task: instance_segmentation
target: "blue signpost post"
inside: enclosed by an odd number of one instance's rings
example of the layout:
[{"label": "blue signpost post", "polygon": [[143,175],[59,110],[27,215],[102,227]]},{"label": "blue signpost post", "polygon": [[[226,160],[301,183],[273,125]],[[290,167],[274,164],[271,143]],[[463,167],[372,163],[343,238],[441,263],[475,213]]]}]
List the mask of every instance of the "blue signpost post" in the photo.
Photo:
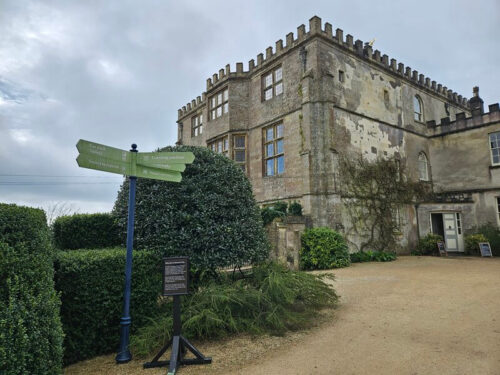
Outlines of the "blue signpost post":
[{"label": "blue signpost post", "polygon": [[[125,363],[131,360],[132,356],[129,349],[129,334],[131,321],[130,312],[131,279],[132,273],[132,255],[134,232],[135,198],[136,183],[137,177],[135,176],[129,176],[129,191],[128,214],[127,230],[126,253],[125,277],[123,310],[123,315],[120,321],[120,345],[116,359],[115,357],[117,363]],[[137,152],[137,145],[132,144],[131,152]]]},{"label": "blue signpost post", "polygon": [[120,345],[116,359],[116,363],[125,363],[131,360],[132,356],[129,349],[129,337],[131,321],[130,312],[131,281],[132,273],[134,227],[136,181],[137,177],[176,182],[180,182],[182,178],[181,173],[185,169],[185,165],[194,162],[194,155],[190,152],[166,152],[138,153],[136,144],[132,144],[130,152],[123,150],[83,140],[79,140],[76,147],[80,153],[76,159],[80,167],[121,174],[129,176],[129,191],[127,237],[127,245],[123,307],[123,315],[120,321]]}]

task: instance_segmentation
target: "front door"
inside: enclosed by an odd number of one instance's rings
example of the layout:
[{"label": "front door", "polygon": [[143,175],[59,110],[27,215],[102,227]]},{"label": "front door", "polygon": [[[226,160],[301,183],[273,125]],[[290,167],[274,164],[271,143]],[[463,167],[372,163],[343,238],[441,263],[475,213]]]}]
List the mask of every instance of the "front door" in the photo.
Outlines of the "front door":
[{"label": "front door", "polygon": [[441,213],[431,213],[431,224],[432,232],[435,234],[441,235],[445,241],[447,251],[454,252],[463,252],[463,241],[461,215],[459,212],[447,212]]}]

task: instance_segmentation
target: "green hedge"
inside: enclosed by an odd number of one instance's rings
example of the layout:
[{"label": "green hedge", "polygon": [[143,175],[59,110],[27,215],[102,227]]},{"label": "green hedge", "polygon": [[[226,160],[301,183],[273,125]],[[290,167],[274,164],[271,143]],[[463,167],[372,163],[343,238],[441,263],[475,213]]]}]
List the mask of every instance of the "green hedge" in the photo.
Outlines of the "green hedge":
[{"label": "green hedge", "polygon": [[350,254],[350,258],[352,263],[367,262],[383,262],[394,261],[397,257],[395,252],[383,251],[361,251],[354,253]]},{"label": "green hedge", "polygon": [[487,240],[490,244],[493,256],[500,256],[500,229],[495,225],[491,223],[487,223],[479,227],[472,228],[471,233],[479,233],[483,235]]},{"label": "green hedge", "polygon": [[419,239],[419,241],[416,250],[411,253],[414,255],[437,255],[438,251],[437,242],[443,241],[443,237],[436,234],[430,233],[425,236]]},{"label": "green hedge", "polygon": [[61,373],[62,347],[62,332],[59,314],[60,302],[54,288],[53,276],[54,272],[52,260],[53,253],[49,239],[49,232],[43,210],[13,205],[0,204],[0,374],[5,375],[30,374],[49,375]]},{"label": "green hedge", "polygon": [[488,242],[488,240],[483,234],[479,233],[480,234],[474,234],[466,235],[465,238],[465,253],[468,255],[476,255],[478,256],[482,254],[480,254],[479,243],[482,242]]},{"label": "green hedge", "polygon": [[334,231],[329,228],[323,227],[307,229],[301,237],[302,245],[300,252],[300,260],[301,268],[306,269],[325,269],[346,267],[350,265],[350,259],[348,251],[348,247],[345,240],[340,233]]},{"label": "green hedge", "polygon": [[115,218],[109,213],[96,213],[94,214],[77,214],[58,217],[54,222],[52,226],[54,242],[56,247],[63,250],[76,249],[95,249],[113,247],[121,244],[119,233]]},{"label": "green hedge", "polygon": [[[119,323],[123,307],[124,272],[126,253],[125,249],[101,249],[93,250],[60,251],[57,255],[56,262],[56,288],[61,294],[62,303],[61,318],[65,335],[64,344],[65,350],[63,361],[67,364],[117,350],[119,345]],[[153,316],[157,311],[157,300],[161,290],[161,262],[157,256],[148,251],[134,252],[133,261],[131,307],[132,331],[145,324],[147,317]]]}]

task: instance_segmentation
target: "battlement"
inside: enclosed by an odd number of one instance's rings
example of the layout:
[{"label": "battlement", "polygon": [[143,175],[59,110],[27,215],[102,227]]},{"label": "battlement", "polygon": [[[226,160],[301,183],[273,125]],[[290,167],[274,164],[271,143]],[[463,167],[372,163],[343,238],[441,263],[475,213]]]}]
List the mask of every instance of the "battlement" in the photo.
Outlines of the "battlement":
[{"label": "battlement", "polygon": [[[326,22],[322,28],[322,19],[314,15],[309,21],[309,31],[304,24],[297,27],[296,35],[292,31],[285,36],[285,45],[282,39],[275,42],[275,47],[270,46],[266,48],[265,53],[260,53],[256,56],[256,60],[252,59],[248,62],[248,69],[244,70],[243,62],[236,63],[236,71],[232,72],[229,64],[206,80],[206,92],[212,91],[224,85],[230,78],[248,78],[254,73],[276,61],[279,57],[313,37],[319,36],[343,49],[347,52],[401,77],[461,107],[465,110],[469,110],[469,103],[466,97],[458,94],[452,90],[411,68],[386,55],[377,50],[373,51],[372,46],[358,39],[354,42],[354,37],[348,33],[345,37],[342,29],[337,28],[334,35],[332,24]],[[186,116],[201,104],[205,104],[205,98],[200,101],[193,100],[185,106],[178,110],[179,118]]]},{"label": "battlement", "polygon": [[482,113],[479,111],[473,111],[472,116],[467,118],[464,112],[457,113],[455,121],[451,121],[449,116],[442,118],[438,124],[433,120],[427,122],[427,126],[432,136],[440,136],[448,134],[467,130],[495,123],[500,123],[500,107],[498,103],[489,105],[489,113]]}]

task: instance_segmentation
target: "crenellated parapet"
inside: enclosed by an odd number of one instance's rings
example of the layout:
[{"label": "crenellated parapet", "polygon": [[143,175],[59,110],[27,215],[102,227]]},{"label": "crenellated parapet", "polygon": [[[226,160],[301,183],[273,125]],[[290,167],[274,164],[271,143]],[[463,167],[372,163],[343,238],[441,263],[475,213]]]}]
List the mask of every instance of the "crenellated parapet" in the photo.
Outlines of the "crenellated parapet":
[{"label": "crenellated parapet", "polygon": [[[262,53],[257,54],[256,59],[249,60],[246,71],[242,62],[236,63],[236,71],[232,71],[229,64],[206,80],[206,93],[217,90],[223,86],[231,79],[248,79],[254,74],[271,65],[283,55],[313,37],[319,36],[335,45],[350,54],[362,59],[406,80],[451,102],[465,110],[469,110],[468,99],[450,89],[413,69],[377,50],[373,50],[371,45],[360,40],[354,40],[353,36],[348,34],[344,37],[344,31],[338,28],[333,33],[333,25],[327,22],[323,26],[321,18],[314,16],[309,21],[309,29],[303,24],[297,27],[296,35],[292,32],[287,34],[284,41],[281,39],[276,42],[274,48],[270,46]],[[201,101],[193,100],[177,112],[180,119],[206,103],[203,93]]]},{"label": "crenellated parapet", "polygon": [[427,122],[427,126],[432,136],[440,136],[461,131],[463,131],[496,123],[500,123],[500,107],[498,103],[489,105],[489,112],[485,113],[479,112],[473,112],[471,117],[467,117],[465,112],[457,113],[454,121],[451,121],[450,117],[443,117],[438,124],[433,120]]}]

